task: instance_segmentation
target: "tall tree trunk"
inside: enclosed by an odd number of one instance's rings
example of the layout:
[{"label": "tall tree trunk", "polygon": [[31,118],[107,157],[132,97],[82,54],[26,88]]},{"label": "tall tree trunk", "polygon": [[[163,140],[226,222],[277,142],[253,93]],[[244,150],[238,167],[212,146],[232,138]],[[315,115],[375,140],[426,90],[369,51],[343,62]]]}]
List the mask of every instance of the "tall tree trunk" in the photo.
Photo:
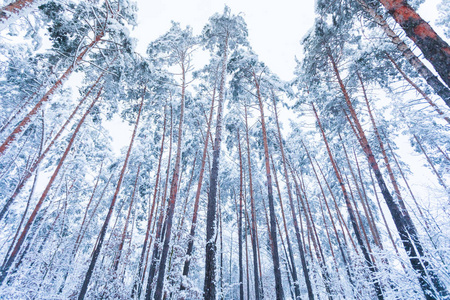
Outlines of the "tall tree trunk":
[{"label": "tall tree trunk", "polygon": [[[349,263],[347,262],[347,258],[344,251],[338,232],[335,224],[334,219],[332,214],[324,191],[321,183],[318,176],[317,172],[310,155],[308,150],[302,140],[302,144],[306,152],[309,161],[312,167],[314,174],[319,186],[330,219],[336,238],[338,245],[347,273],[349,280],[353,287],[353,284],[350,267]],[[338,218],[339,220],[339,215],[340,213],[337,209]],[[341,229],[344,235],[344,230],[341,226]],[[331,251],[333,251],[331,245],[330,247]],[[322,210],[322,206],[321,201],[320,204]],[[331,196],[334,198],[334,195]],[[331,188],[330,191],[331,193]],[[325,223],[325,218],[324,221]],[[334,258],[334,253],[333,256]],[[320,197],[319,200],[320,201]]]},{"label": "tall tree trunk", "polygon": [[[299,215],[301,210],[303,210],[309,234],[310,234],[312,243],[315,250],[316,257],[322,274],[324,286],[328,296],[328,300],[332,300],[331,290],[329,285],[330,283],[330,279],[327,268],[326,269],[325,260],[319,244],[318,246],[319,240],[316,240],[317,232],[315,232],[315,227],[313,222],[312,217],[308,212],[309,206],[305,189],[304,188],[301,183],[299,184],[295,176],[294,171],[290,165],[290,169],[297,195],[297,199],[299,199],[301,203],[301,209],[299,205]],[[310,245],[310,251],[312,251],[311,247]],[[313,256],[311,253],[311,259]],[[303,197],[301,196],[303,192]]]},{"label": "tall tree trunk", "polygon": [[[238,233],[239,263],[239,290],[240,300],[244,300],[244,294],[243,271],[243,253],[242,224],[242,220],[243,198],[243,166],[241,148],[239,129],[238,128],[237,135],[238,142],[239,158],[240,181],[239,192],[239,199],[238,222]],[[230,271],[231,273],[231,268]]]},{"label": "tall tree trunk", "polygon": [[61,87],[75,69],[76,67],[82,60],[89,50],[93,48],[101,39],[104,35],[104,31],[102,31],[97,34],[92,42],[88,45],[85,48],[70,65],[63,74],[44,95],[37,103],[34,108],[30,111],[16,127],[10,135],[5,140],[0,147],[0,157],[4,155],[4,153],[11,143],[15,140],[17,135],[21,133],[25,128],[26,125],[30,122],[32,117],[39,111],[43,104],[49,100],[49,99],[58,88]]},{"label": "tall tree trunk", "polygon": [[[154,214],[157,195],[159,183],[162,157],[164,152],[164,146],[166,127],[167,120],[166,109],[166,104],[164,107],[164,114],[163,129],[159,156],[155,182],[154,186],[153,199],[151,203],[151,208],[148,212],[148,216],[146,232],[138,266],[138,275],[134,283],[131,298],[134,298],[136,291],[139,299],[142,289],[144,271],[143,273],[143,265],[146,251],[151,229],[151,225],[153,220],[153,214]],[[150,205],[150,196],[149,198],[149,207]]]},{"label": "tall tree trunk", "polygon": [[433,66],[447,86],[450,87],[450,47],[433,29],[428,23],[420,17],[412,7],[408,4],[406,0],[378,0],[387,10],[398,24],[402,27],[406,34],[418,47],[423,52],[424,56]]},{"label": "tall tree trunk", "polygon": [[254,201],[253,188],[253,183],[251,163],[250,152],[249,131],[247,113],[247,107],[244,105],[245,117],[246,134],[247,150],[248,168],[250,201],[251,207],[251,236],[253,257],[254,277],[255,295],[255,299],[258,300],[262,298],[264,294],[260,290],[261,285],[260,280],[258,269],[257,241],[257,231],[256,214]]},{"label": "tall tree trunk", "polygon": [[224,43],[219,90],[219,100],[217,114],[216,128],[213,151],[213,159],[209,185],[210,189],[208,196],[206,228],[206,245],[205,266],[204,295],[205,299],[215,299],[216,295],[216,257],[215,259],[216,249],[215,237],[216,231],[216,201],[218,180],[220,152],[222,136],[223,103],[224,102],[226,69],[228,49],[228,38],[229,33],[227,33]]},{"label": "tall tree trunk", "polygon": [[[392,30],[387,22],[383,16],[376,13],[376,10],[364,0],[356,0],[366,12],[380,25],[382,29],[405,58],[416,70],[426,81],[436,94],[440,96],[449,107],[450,105],[450,91],[449,86],[445,86],[421,60],[417,57],[401,38]],[[393,0],[396,1],[404,1],[402,0]],[[448,74],[445,76],[449,76]]]},{"label": "tall tree trunk", "polygon": [[[5,260],[2,264],[2,266],[5,265],[7,258],[9,257],[15,243],[16,239],[18,236],[20,232],[20,230],[28,212],[32,197],[34,193],[38,176],[38,172],[36,172],[30,192],[27,203],[20,222],[18,226],[9,248],[5,256]],[[41,140],[38,152],[37,156],[38,154],[39,156],[42,152],[43,144],[44,144],[44,140],[45,126],[44,120],[42,117],[42,129]]]},{"label": "tall tree trunk", "polygon": [[96,87],[106,71],[106,69],[98,78],[94,84],[90,88],[85,95],[80,101],[66,121],[59,130],[52,140],[45,149],[46,150],[42,151],[38,157],[28,170],[25,173],[23,177],[15,189],[12,196],[7,200],[0,212],[0,221],[2,220],[10,206],[19,194],[21,190],[25,185],[32,174],[37,168],[41,162],[46,156],[49,151],[65,129],[68,124],[72,119],[75,115],[81,106],[93,90]]},{"label": "tall tree trunk", "polygon": [[[286,253],[286,259],[290,259],[290,268],[294,282],[295,299],[300,299],[301,297],[300,292],[300,288],[298,280],[297,272],[295,264],[293,252],[291,244],[287,227],[286,216],[285,218],[284,208],[282,200],[280,188],[278,180],[274,163],[272,157],[272,168],[274,176],[275,184],[276,185],[279,198],[281,211],[283,220],[284,229],[286,237],[286,241],[289,255],[289,258]],[[279,230],[280,234],[280,238],[282,239],[281,230]],[[289,183],[288,178],[286,181],[286,185]],[[287,189],[290,190],[290,187]]]},{"label": "tall tree trunk", "polygon": [[385,182],[367,139],[353,107],[349,96],[340,76],[336,63],[329,49],[328,50],[328,55],[332,64],[333,69],[346,102],[348,108],[357,128],[359,138],[358,139],[363,150],[374,173],[383,196],[390,211],[406,252],[410,259],[411,264],[414,270],[420,274],[419,278],[419,282],[424,294],[427,299],[434,299],[436,296],[433,288],[428,281],[427,276],[431,279],[432,284],[442,296],[448,295],[447,289],[432,270],[428,262],[424,257],[424,251],[415,227],[410,218],[405,217],[405,214],[402,214],[402,210],[397,203],[395,203],[393,198],[386,186]]},{"label": "tall tree trunk", "polygon": [[254,71],[253,72],[253,79],[257,94],[257,99],[259,103],[259,107],[260,111],[264,149],[265,164],[267,184],[268,194],[268,201],[270,221],[270,236],[272,252],[272,256],[274,268],[276,295],[277,300],[281,300],[284,299],[284,293],[282,285],[282,281],[280,267],[278,249],[277,236],[276,232],[275,211],[273,195],[273,191],[270,167],[270,160],[267,137],[263,105],[261,96],[260,92],[260,88],[258,80]]},{"label": "tall tree trunk", "polygon": [[149,273],[147,281],[146,294],[145,298],[150,299],[152,294],[153,288],[153,283],[154,277],[158,263],[160,253],[159,248],[160,250],[159,244],[161,241],[161,237],[163,234],[163,228],[162,228],[165,215],[165,206],[167,190],[169,180],[172,149],[173,131],[173,113],[172,106],[170,112],[171,117],[169,145],[169,154],[167,163],[166,174],[166,178],[164,187],[164,191],[160,207],[160,211],[158,220],[156,226],[156,231],[154,240],[153,247],[151,262]]},{"label": "tall tree trunk", "polygon": [[160,261],[157,281],[154,298],[156,300],[161,300],[163,296],[163,292],[167,255],[168,257],[170,238],[171,240],[172,223],[177,195],[180,171],[182,148],[183,127],[185,103],[186,75],[186,69],[183,61],[181,64],[182,72],[181,98],[180,109],[180,114],[178,131],[177,150],[172,178],[166,221],[166,227],[164,241]]},{"label": "tall tree trunk", "polygon": [[[341,135],[339,134],[340,141],[345,155],[348,167],[353,179],[354,184],[361,202],[367,221],[370,230],[372,234],[373,239],[376,245],[382,249],[381,243],[378,239],[377,233],[375,229],[375,226],[373,221],[368,214],[368,210],[364,202],[363,196],[358,184],[357,179],[351,164],[346,148],[342,139]],[[354,202],[355,208],[357,212],[358,218],[360,222],[361,229],[363,230],[365,236],[366,236],[365,229],[362,221],[359,215],[357,205],[352,194],[352,198]],[[350,193],[353,193],[351,188],[350,183],[347,178]],[[370,245],[366,237],[366,242],[370,252],[371,252]]]},{"label": "tall tree trunk", "polygon": [[80,300],[84,299],[88,288],[91,277],[103,244],[104,239],[114,208],[120,189],[126,169],[132,148],[133,144],[137,131],[144,101],[146,90],[146,85],[145,87],[142,96],[137,117],[132,135],[128,149],[125,159],[113,197],[107,214],[98,237],[98,241],[94,248],[91,261],[85,276],[78,298]]},{"label": "tall tree trunk", "polygon": [[312,105],[321,133],[326,146],[330,161],[332,165],[340,186],[343,193],[349,215],[353,229],[359,245],[363,254],[365,261],[369,269],[372,283],[375,289],[377,298],[381,300],[385,298],[384,297],[379,282],[376,278],[376,269],[372,261],[365,245],[363,241],[358,227],[356,218],[355,213],[352,206],[343,180],[333,157],[329,146],[317,112],[313,104]]},{"label": "tall tree trunk", "polygon": [[[198,214],[199,203],[201,192],[206,161],[207,160],[209,137],[211,130],[211,126],[213,115],[216,89],[214,87],[212,98],[210,110],[209,114],[209,118],[207,121],[207,129],[206,134],[204,140],[204,147],[203,149],[201,166],[199,174],[197,188],[194,203],[193,213],[191,225],[190,234],[186,255],[187,258],[184,264],[183,271],[183,276],[188,276],[189,272],[190,264],[191,260],[190,259],[193,251],[195,231],[196,230]],[[181,289],[186,289],[182,282]]]},{"label": "tall tree trunk", "polygon": [[[299,249],[300,253],[302,266],[304,275],[309,297],[311,300],[314,297],[312,291],[311,281],[309,277],[309,273],[304,255],[303,246],[299,237],[298,225],[297,222],[296,215],[293,203],[293,198],[286,164],[286,160],[280,126],[279,127],[278,113],[274,95],[272,90],[272,96],[273,104],[278,135],[278,140],[282,157],[284,176],[286,182],[286,186],[288,193],[288,197],[290,204],[291,209],[294,222],[294,226],[296,233],[297,237],[297,241],[299,245]],[[285,228],[289,253],[291,257],[293,272],[293,276],[295,292],[296,298],[300,298],[299,284],[294,263],[290,242],[287,231],[286,224],[282,203],[281,194],[280,197],[280,205],[282,210],[283,220]],[[276,170],[273,170],[275,179],[277,182]],[[276,183],[278,188],[278,183]]]},{"label": "tall tree trunk", "polygon": [[121,236],[121,240],[118,247],[118,252],[115,258],[114,263],[114,271],[117,272],[125,240],[127,234],[129,221],[135,197],[136,190],[139,177],[140,169],[140,163],[138,166],[136,177],[134,184],[133,192],[131,198],[128,211],[127,216],[125,220],[124,228]]},{"label": "tall tree trunk", "polygon": [[6,262],[2,267],[0,273],[0,285],[2,284],[7,275],[9,270],[15,259],[26,237],[28,232],[36,217],[47,195],[62,166],[75,140],[75,138],[79,131],[85,119],[90,112],[97,101],[100,97],[102,89],[100,89],[97,95],[88,108],[83,116],[78,123],[62,156],[59,161],[57,166],[54,171],[46,187],[37,203],[26,224],[11,254]]}]

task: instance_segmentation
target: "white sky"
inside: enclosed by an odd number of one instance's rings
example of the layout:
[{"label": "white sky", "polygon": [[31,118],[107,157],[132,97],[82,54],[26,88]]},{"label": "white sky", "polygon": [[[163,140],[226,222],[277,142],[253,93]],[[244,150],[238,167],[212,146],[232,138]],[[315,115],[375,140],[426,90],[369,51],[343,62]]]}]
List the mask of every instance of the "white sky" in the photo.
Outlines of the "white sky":
[{"label": "white sky", "polygon": [[210,17],[217,12],[221,13],[226,3],[234,14],[242,13],[248,27],[250,44],[262,61],[266,63],[272,71],[285,80],[292,79],[295,66],[294,56],[302,54],[299,41],[313,24],[314,20],[314,1],[288,0],[278,0],[275,5],[273,0],[248,1],[244,0],[191,0],[187,1],[173,0],[137,0],[139,10],[138,15],[139,25],[131,35],[139,38],[138,50],[141,54],[145,53],[148,43],[167,32],[171,25],[171,20],[179,22],[183,27],[189,25],[193,28],[195,34],[199,34]]},{"label": "white sky", "polygon": [[[300,40],[312,26],[314,21],[314,0],[279,0],[275,1],[271,0],[227,0],[136,0],[139,9],[138,16],[139,25],[131,35],[138,38],[138,52],[144,54],[148,44],[169,30],[172,20],[180,23],[183,27],[189,25],[193,28],[195,34],[199,34],[211,15],[217,12],[222,13],[225,4],[229,6],[233,14],[242,13],[248,27],[250,44],[262,61],[266,63],[272,71],[284,80],[292,80],[295,64],[294,58],[301,56]],[[419,12],[423,18],[433,24],[438,15],[437,5],[442,0],[426,0]],[[440,28],[434,27],[440,34]]]}]

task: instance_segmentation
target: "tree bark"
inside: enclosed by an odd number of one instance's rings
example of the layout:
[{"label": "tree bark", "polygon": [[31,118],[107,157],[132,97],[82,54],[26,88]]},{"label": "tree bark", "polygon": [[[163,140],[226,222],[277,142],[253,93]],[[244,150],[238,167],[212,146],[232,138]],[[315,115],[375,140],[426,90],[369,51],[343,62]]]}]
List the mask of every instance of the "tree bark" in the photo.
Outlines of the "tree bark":
[{"label": "tree bark", "polygon": [[357,116],[341,78],[335,61],[329,49],[328,55],[340,87],[351,115],[355,123],[359,138],[358,139],[372,169],[386,203],[390,211],[406,252],[408,255],[413,269],[420,274],[419,278],[419,282],[424,294],[427,299],[434,299],[436,296],[433,288],[426,278],[429,277],[436,290],[443,296],[449,295],[446,288],[437,276],[432,270],[428,262],[424,257],[424,251],[415,227],[410,218],[405,217],[399,205],[395,202],[386,185],[376,160]]},{"label": "tree bark", "polygon": [[262,132],[264,148],[265,165],[268,194],[268,201],[270,221],[270,236],[272,252],[272,256],[274,268],[276,295],[277,300],[281,300],[284,299],[284,293],[282,285],[282,281],[280,267],[278,249],[277,236],[276,232],[275,211],[273,195],[273,190],[271,174],[270,167],[270,161],[268,145],[266,128],[263,105],[261,96],[260,91],[260,86],[255,73],[253,70],[253,79],[257,94],[257,99],[259,103],[259,107],[261,118]]},{"label": "tree bark", "polygon": [[[188,276],[190,267],[191,257],[193,251],[195,231],[196,230],[198,214],[199,203],[201,192],[206,161],[207,160],[209,137],[211,130],[211,125],[213,116],[215,97],[215,93],[216,89],[214,87],[208,121],[206,134],[204,140],[204,145],[203,149],[201,166],[199,174],[196,193],[194,202],[194,206],[189,239],[188,244],[186,255],[187,258],[184,264],[183,271],[183,276]],[[181,289],[186,289],[182,282]]]},{"label": "tree bark", "polygon": [[20,15],[21,12],[28,8],[30,8],[40,3],[44,3],[46,1],[30,0],[18,0],[16,1],[11,3],[1,8],[0,13],[0,31],[7,27],[9,25],[8,21],[12,16],[16,16]]},{"label": "tree bark", "polygon": [[93,90],[98,84],[100,80],[103,76],[105,72],[103,72],[98,78],[94,84],[93,84],[85,95],[80,101],[66,121],[43,152],[40,154],[36,160],[26,172],[14,191],[13,195],[9,198],[5,204],[0,212],[0,221],[2,220],[10,206],[19,194],[21,190],[27,182],[30,177],[40,164],[43,159],[44,159],[51,148],[60,136],[68,124],[72,119],[75,115],[81,106]]},{"label": "tree bark", "polygon": [[[449,107],[450,105],[450,90],[447,82],[447,87],[434,75],[432,71],[428,69],[422,61],[417,57],[400,37],[392,30],[387,22],[384,17],[378,14],[375,9],[366,2],[366,0],[356,0],[361,6],[375,21],[382,29],[391,40],[392,42],[409,63],[415,68],[419,75],[423,77],[436,94],[440,96]],[[447,66],[447,74],[449,68]]]},{"label": "tree bark", "polygon": [[379,0],[380,2],[394,19],[403,29],[408,37],[415,43],[422,52],[424,56],[433,66],[447,86],[450,87],[450,47],[433,29],[427,22],[420,17],[412,7],[408,4],[406,0]]},{"label": "tree bark", "polygon": [[375,289],[377,298],[381,300],[384,299],[380,284],[376,278],[376,269],[372,261],[365,245],[363,241],[358,227],[356,217],[353,209],[343,180],[333,157],[329,146],[317,112],[313,104],[312,105],[324,142],[326,146],[329,157],[340,186],[343,193],[349,215],[353,229],[359,245],[363,254],[365,261],[369,269],[371,275],[371,279]]},{"label": "tree bark", "polygon": [[125,240],[127,234],[129,221],[135,197],[136,190],[140,172],[140,165],[139,163],[138,167],[132,195],[126,219],[125,220],[124,228],[121,236],[121,240],[118,247],[118,252],[115,258],[114,263],[114,271],[117,272]]},{"label": "tree bark", "polygon": [[247,150],[248,168],[250,201],[251,217],[251,237],[253,257],[254,275],[255,297],[256,300],[262,299],[263,295],[260,290],[261,285],[260,280],[258,269],[257,241],[257,231],[256,214],[254,201],[253,188],[253,182],[252,173],[250,152],[249,131],[247,113],[247,107],[244,105],[245,117],[246,134]]},{"label": "tree bark", "polygon": [[78,133],[85,119],[90,112],[97,101],[100,97],[102,89],[100,89],[97,95],[83,116],[78,123],[62,156],[59,161],[57,166],[52,175],[46,187],[37,203],[26,224],[17,242],[15,247],[5,264],[2,268],[0,272],[0,285],[2,284],[8,273],[26,237],[28,232],[36,217],[43,203],[59,172],[62,167],[65,160],[68,155]]},{"label": "tree bark", "polygon": [[103,30],[97,34],[93,41],[88,45],[85,48],[77,57],[64,73],[45,94],[38,102],[35,106],[24,118],[16,127],[10,135],[5,140],[0,147],[0,157],[4,155],[4,153],[11,143],[15,140],[17,135],[21,133],[25,128],[26,125],[30,122],[32,117],[39,111],[43,104],[49,100],[49,99],[57,89],[63,85],[64,81],[66,81],[70,75],[81,61],[90,49],[94,47],[101,39],[104,35]]},{"label": "tree bark", "polygon": [[[143,265],[146,251],[151,229],[151,224],[152,224],[156,201],[159,183],[162,157],[164,152],[164,146],[166,127],[167,119],[166,110],[166,106],[164,106],[164,114],[163,129],[159,156],[155,182],[154,187],[153,198],[151,208],[148,213],[148,216],[146,232],[138,266],[138,275],[134,283],[131,298],[134,298],[135,293],[137,293],[139,299],[140,298],[143,282]],[[149,207],[150,205],[150,198],[149,200]]]},{"label": "tree bark", "polygon": [[136,134],[140,119],[146,91],[146,85],[145,87],[142,96],[136,121],[128,149],[125,159],[113,197],[106,217],[99,234],[98,241],[94,248],[91,261],[85,276],[78,298],[78,300],[82,300],[85,296],[88,289],[89,283],[92,275],[99,255],[101,250],[106,233],[114,208],[120,189],[126,169]]},{"label": "tree bark", "polygon": [[173,214],[174,216],[175,206],[178,190],[178,185],[179,181],[181,160],[182,148],[183,127],[185,103],[185,94],[186,82],[185,78],[186,74],[186,69],[183,61],[181,62],[182,74],[182,83],[179,125],[178,130],[177,151],[171,185],[166,221],[166,227],[164,241],[159,265],[159,269],[154,298],[156,300],[162,299],[163,295],[164,280],[165,276],[166,262],[169,250],[169,245],[171,237]]},{"label": "tree bark", "polygon": [[220,152],[222,136],[223,103],[224,102],[225,84],[229,32],[227,32],[224,43],[219,90],[219,101],[218,105],[215,137],[214,142],[212,167],[210,177],[210,190],[208,196],[206,228],[206,243],[205,266],[204,293],[205,299],[215,299],[216,295],[216,257],[215,259],[216,249],[215,237],[216,231],[216,202],[219,167]]}]

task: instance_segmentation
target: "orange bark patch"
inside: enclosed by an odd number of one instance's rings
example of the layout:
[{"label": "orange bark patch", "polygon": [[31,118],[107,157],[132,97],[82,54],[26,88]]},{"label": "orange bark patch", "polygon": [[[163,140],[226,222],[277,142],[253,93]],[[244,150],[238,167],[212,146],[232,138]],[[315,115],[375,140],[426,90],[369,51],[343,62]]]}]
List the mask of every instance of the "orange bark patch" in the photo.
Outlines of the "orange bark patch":
[{"label": "orange bark patch", "polygon": [[402,6],[395,8],[393,8],[393,15],[396,21],[401,24],[411,19],[413,20],[417,20],[418,21],[422,19],[420,17],[411,7],[403,5]]},{"label": "orange bark patch", "polygon": [[431,38],[435,39],[437,36],[437,35],[431,28],[428,24],[429,23],[421,23],[414,28],[414,32],[418,37],[423,38],[423,39],[428,37]]}]

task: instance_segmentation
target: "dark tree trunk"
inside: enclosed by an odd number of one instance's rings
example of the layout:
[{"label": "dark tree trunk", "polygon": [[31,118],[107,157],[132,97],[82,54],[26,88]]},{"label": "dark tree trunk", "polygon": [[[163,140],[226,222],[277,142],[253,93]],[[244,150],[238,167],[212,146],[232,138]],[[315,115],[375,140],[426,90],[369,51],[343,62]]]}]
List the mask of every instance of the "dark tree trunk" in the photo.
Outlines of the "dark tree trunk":
[{"label": "dark tree trunk", "polygon": [[427,276],[431,279],[432,284],[441,295],[445,297],[448,293],[446,288],[437,276],[432,270],[428,262],[424,257],[424,251],[417,232],[411,219],[406,214],[402,212],[402,208],[395,202],[386,185],[383,177],[364,132],[355,112],[344,84],[341,79],[336,63],[329,49],[328,55],[340,87],[345,99],[347,106],[354,121],[358,132],[358,139],[372,169],[386,203],[390,211],[406,252],[408,255],[413,269],[420,274],[418,279],[425,296],[428,299],[434,299],[436,296],[433,288],[428,281]]},{"label": "dark tree trunk", "polygon": [[175,161],[175,163],[171,185],[166,221],[165,225],[166,225],[164,241],[161,256],[157,281],[154,298],[156,300],[162,299],[163,295],[164,280],[165,276],[166,262],[169,250],[169,246],[173,222],[173,217],[175,209],[175,205],[177,196],[180,171],[182,148],[183,125],[185,104],[185,93],[186,83],[185,79],[186,71],[184,63],[182,61],[182,78],[180,111],[180,115],[178,131],[177,150]]},{"label": "dark tree trunk", "polygon": [[173,131],[173,117],[172,106],[170,112],[171,118],[170,130],[169,147],[169,154],[167,164],[165,185],[164,186],[164,192],[162,198],[158,220],[156,226],[156,230],[153,247],[150,269],[149,270],[149,274],[147,279],[147,283],[145,299],[151,299],[153,288],[153,282],[157,267],[160,254],[159,247],[160,240],[163,235],[163,225],[165,214],[165,206],[167,190],[169,180],[172,149]]},{"label": "dark tree trunk", "polygon": [[[187,277],[189,273],[190,263],[190,258],[193,252],[194,240],[195,232],[197,224],[198,211],[201,192],[206,161],[207,159],[208,149],[209,137],[211,130],[211,125],[213,116],[215,97],[215,93],[216,89],[214,87],[212,98],[209,117],[208,122],[206,134],[204,140],[204,146],[202,156],[201,168],[200,169],[197,187],[194,203],[194,206],[189,239],[188,244],[186,255],[188,258],[185,262],[183,269],[183,276]],[[183,282],[181,285],[181,289],[185,289]]]},{"label": "dark tree trunk", "polygon": [[[131,298],[134,298],[136,292],[139,298],[141,294],[143,282],[143,266],[144,262],[145,254],[147,250],[147,246],[149,239],[155,208],[160,176],[161,166],[162,157],[164,152],[164,145],[166,129],[167,118],[166,111],[166,106],[164,106],[164,114],[163,129],[159,156],[155,182],[154,187],[153,198],[150,211],[149,209],[147,224],[146,232],[138,266],[138,275],[134,283]],[[150,198],[149,200],[149,207],[150,205]]]},{"label": "dark tree trunk", "polygon": [[[294,262],[293,253],[286,225],[284,210],[282,202],[281,195],[275,169],[273,165],[273,170],[273,171],[280,199],[280,206],[282,211],[283,221],[285,229],[288,248],[289,254],[291,260],[292,266],[292,275],[294,282],[294,287],[295,295],[296,299],[300,299],[300,294],[298,278]],[[291,210],[293,207],[293,198],[286,164],[286,160],[280,126],[279,127],[278,113],[274,95],[272,95],[273,104],[278,135],[278,140],[282,157],[284,176],[286,183],[286,187],[288,192],[288,196],[291,206]],[[300,240],[296,240],[300,243],[301,260],[308,292],[309,296],[313,295],[311,283],[307,269],[306,262],[304,258],[303,247]],[[294,226],[297,226],[296,233],[298,232],[298,228],[297,223],[294,217]],[[293,212],[293,216],[295,216],[295,212]]]},{"label": "dark tree trunk", "polygon": [[263,298],[263,294],[260,290],[261,285],[260,280],[258,268],[257,239],[257,231],[256,214],[254,201],[253,188],[253,183],[251,163],[250,152],[249,131],[247,113],[247,106],[244,107],[245,113],[246,137],[247,147],[247,151],[249,184],[250,201],[251,209],[251,226],[249,226],[251,229],[251,237],[253,257],[254,276],[255,296],[256,300]]},{"label": "dark tree trunk", "polygon": [[[406,44],[391,28],[383,16],[377,13],[375,9],[364,0],[356,0],[366,12],[379,24],[382,29],[405,58],[416,70],[426,81],[430,87],[434,90],[434,92],[442,98],[449,107],[450,105],[450,91],[449,87],[444,85],[433,73],[411,50]],[[445,76],[449,76],[448,74]]]},{"label": "dark tree trunk", "polygon": [[450,87],[450,47],[433,29],[428,23],[420,17],[412,7],[408,4],[406,0],[379,0],[398,24],[402,27],[406,34],[418,47],[423,52],[424,56],[433,66],[447,86]]},{"label": "dark tree trunk", "polygon": [[260,87],[255,73],[253,71],[253,77],[258,99],[261,118],[262,131],[264,148],[265,165],[268,193],[268,201],[270,221],[270,237],[272,249],[272,256],[274,268],[276,295],[277,300],[281,300],[284,299],[284,293],[282,285],[282,281],[280,267],[277,238],[276,230],[275,213],[275,209],[273,195],[273,191],[270,167],[270,160],[267,137],[263,105],[261,96],[260,91]]},{"label": "dark tree trunk", "polygon": [[224,100],[226,67],[228,46],[228,33],[225,39],[222,59],[221,74],[220,79],[218,108],[217,113],[217,120],[213,151],[213,159],[210,177],[210,190],[208,196],[206,228],[206,243],[205,266],[204,293],[204,299],[216,299],[216,247],[215,239],[216,229],[216,220],[217,191],[219,167],[220,152],[222,136],[223,104]]},{"label": "dark tree trunk", "polygon": [[243,272],[243,254],[242,223],[242,219],[243,197],[243,165],[242,160],[241,147],[239,130],[238,128],[237,136],[238,142],[239,158],[240,180],[239,200],[238,219],[238,236],[239,258],[239,290],[240,300],[244,300],[244,295]]},{"label": "dark tree trunk", "polygon": [[114,261],[114,271],[117,272],[123,248],[125,241],[125,239],[127,234],[129,221],[135,197],[136,190],[139,177],[140,169],[140,165],[139,163],[138,167],[132,195],[126,219],[125,220],[124,228],[121,236],[121,240],[118,247],[118,252]]},{"label": "dark tree trunk", "polygon": [[365,246],[358,227],[356,217],[352,206],[343,180],[341,176],[331,152],[331,150],[329,146],[317,112],[313,104],[312,105],[313,109],[318,123],[320,128],[321,133],[327,149],[328,154],[334,170],[336,176],[339,182],[339,184],[343,193],[349,215],[357,241],[363,253],[364,258],[367,265],[371,274],[372,280],[376,293],[377,298],[381,300],[385,298],[384,297],[380,285],[375,275],[376,269]]},{"label": "dark tree trunk", "polygon": [[137,131],[144,101],[146,89],[146,87],[144,87],[142,98],[139,106],[139,110],[130,142],[127,153],[125,159],[113,197],[104,222],[102,226],[101,230],[99,234],[97,243],[94,248],[91,261],[85,276],[78,298],[80,300],[84,299],[88,288],[91,277],[103,244],[104,239],[114,208],[120,189],[127,166],[133,144]]}]

